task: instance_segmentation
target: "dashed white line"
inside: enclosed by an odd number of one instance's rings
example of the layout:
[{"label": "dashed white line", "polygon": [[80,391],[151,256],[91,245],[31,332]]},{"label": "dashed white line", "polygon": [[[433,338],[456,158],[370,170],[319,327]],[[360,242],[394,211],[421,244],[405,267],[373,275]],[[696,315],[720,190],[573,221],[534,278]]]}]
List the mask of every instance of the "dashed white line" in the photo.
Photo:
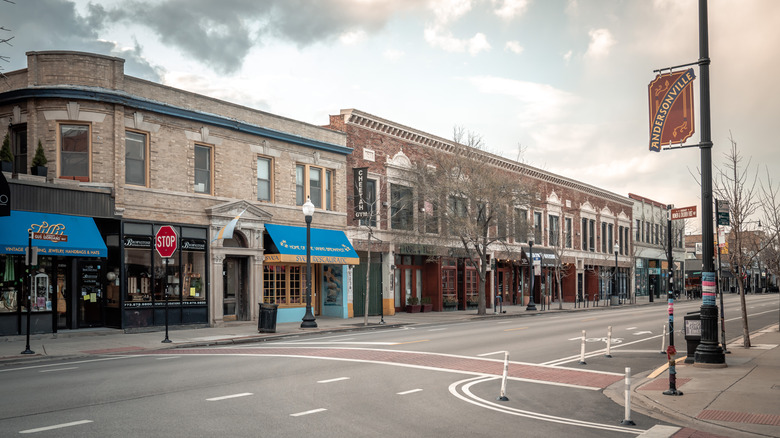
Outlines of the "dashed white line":
[{"label": "dashed white line", "polygon": [[351,379],[348,377],[338,377],[340,378],[336,378],[325,380],[317,381],[317,383],[330,383],[338,381],[347,380]]},{"label": "dashed white line", "polygon": [[91,420],[81,420],[77,421],[49,426],[19,431],[20,434],[25,434],[41,432],[51,430],[68,427],[84,424],[90,423],[94,422]]},{"label": "dashed white line", "polygon": [[307,415],[322,412],[328,410],[324,408],[318,408],[320,409],[316,409],[297,413],[291,414],[290,415],[291,417],[295,417]]},{"label": "dashed white line", "polygon": [[414,389],[406,391],[396,393],[398,394],[396,395],[405,395],[413,393],[422,391],[422,389],[417,388],[419,389]]},{"label": "dashed white line", "polygon": [[205,400],[207,401],[218,401],[235,398],[249,396],[253,395],[253,393],[237,393],[239,394],[235,394],[217,397],[209,398]]}]

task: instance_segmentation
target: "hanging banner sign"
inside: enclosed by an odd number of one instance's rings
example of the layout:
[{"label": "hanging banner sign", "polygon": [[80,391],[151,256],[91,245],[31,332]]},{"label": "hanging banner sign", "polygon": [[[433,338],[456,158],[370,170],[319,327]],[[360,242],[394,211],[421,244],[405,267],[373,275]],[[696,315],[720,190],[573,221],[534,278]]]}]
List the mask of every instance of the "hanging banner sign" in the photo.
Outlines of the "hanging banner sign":
[{"label": "hanging banner sign", "polygon": [[649,97],[650,121],[650,141],[649,150],[659,152],[664,145],[684,143],[695,132],[694,125],[693,81],[695,77],[693,68],[684,71],[659,75],[648,85]]},{"label": "hanging banner sign", "polygon": [[366,167],[362,168],[353,168],[354,190],[354,217],[357,219],[362,219],[370,217],[370,207],[366,201],[366,180],[368,169],[369,168]]}]

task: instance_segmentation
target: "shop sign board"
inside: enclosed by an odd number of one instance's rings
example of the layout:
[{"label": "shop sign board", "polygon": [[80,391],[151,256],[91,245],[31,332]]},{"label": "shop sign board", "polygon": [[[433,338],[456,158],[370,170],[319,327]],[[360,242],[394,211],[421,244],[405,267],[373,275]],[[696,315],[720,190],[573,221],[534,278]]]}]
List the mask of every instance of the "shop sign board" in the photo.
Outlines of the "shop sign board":
[{"label": "shop sign board", "polygon": [[692,136],[695,130],[694,123],[693,81],[695,77],[694,70],[691,68],[687,70],[659,75],[649,84],[650,143],[649,150],[659,152],[663,146],[683,143]]},{"label": "shop sign board", "polygon": [[177,247],[177,235],[173,227],[166,224],[159,229],[155,236],[155,249],[162,258],[168,258],[172,257]]}]

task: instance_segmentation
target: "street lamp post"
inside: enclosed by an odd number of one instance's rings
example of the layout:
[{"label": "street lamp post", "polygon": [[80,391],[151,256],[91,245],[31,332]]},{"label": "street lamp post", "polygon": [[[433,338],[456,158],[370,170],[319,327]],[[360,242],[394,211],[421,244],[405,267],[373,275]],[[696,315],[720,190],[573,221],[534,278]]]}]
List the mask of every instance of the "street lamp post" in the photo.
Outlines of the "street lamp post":
[{"label": "street lamp post", "polygon": [[620,248],[618,244],[619,243],[615,243],[613,248],[615,256],[615,266],[613,278],[613,282],[612,293],[610,299],[610,305],[618,305],[619,302],[617,292],[617,288],[618,284],[617,280],[618,272],[618,253]]},{"label": "street lamp post", "polygon": [[534,233],[529,233],[528,237],[529,249],[529,273],[530,283],[529,298],[529,302],[526,309],[528,311],[536,311],[537,309],[534,302],[534,276],[533,253]]},{"label": "street lamp post", "polygon": [[301,328],[317,328],[317,324],[314,316],[312,312],[311,301],[311,244],[310,231],[312,219],[315,207],[308,196],[307,201],[303,204],[302,209],[305,218],[306,226],[306,311],[301,324]]}]

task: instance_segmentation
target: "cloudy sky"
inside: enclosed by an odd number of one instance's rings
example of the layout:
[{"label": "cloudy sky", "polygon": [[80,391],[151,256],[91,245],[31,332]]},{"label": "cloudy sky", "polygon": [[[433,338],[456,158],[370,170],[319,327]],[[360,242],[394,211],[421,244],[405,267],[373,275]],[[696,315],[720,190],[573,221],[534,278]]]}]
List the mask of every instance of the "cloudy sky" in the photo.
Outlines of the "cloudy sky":
[{"label": "cloudy sky", "polygon": [[[12,46],[0,46],[0,54],[11,58],[0,66],[6,72],[26,67],[25,51],[72,50],[110,54],[127,59],[125,73],[321,126],[344,107],[358,109],[449,139],[456,124],[483,136],[488,150],[516,160],[520,149],[525,163],[623,195],[634,193],[679,207],[700,204],[700,187],[691,175],[700,169],[700,151],[695,148],[650,153],[647,87],[657,69],[698,60],[698,0],[109,0],[104,1],[14,0],[0,3],[0,25],[13,35]],[[780,39],[780,0],[709,0],[713,162],[721,166],[732,134],[742,153],[761,172],[780,173],[778,135],[773,132],[780,117],[780,86],[777,79]],[[688,144],[699,143],[698,80],[695,90],[697,132]]]}]

